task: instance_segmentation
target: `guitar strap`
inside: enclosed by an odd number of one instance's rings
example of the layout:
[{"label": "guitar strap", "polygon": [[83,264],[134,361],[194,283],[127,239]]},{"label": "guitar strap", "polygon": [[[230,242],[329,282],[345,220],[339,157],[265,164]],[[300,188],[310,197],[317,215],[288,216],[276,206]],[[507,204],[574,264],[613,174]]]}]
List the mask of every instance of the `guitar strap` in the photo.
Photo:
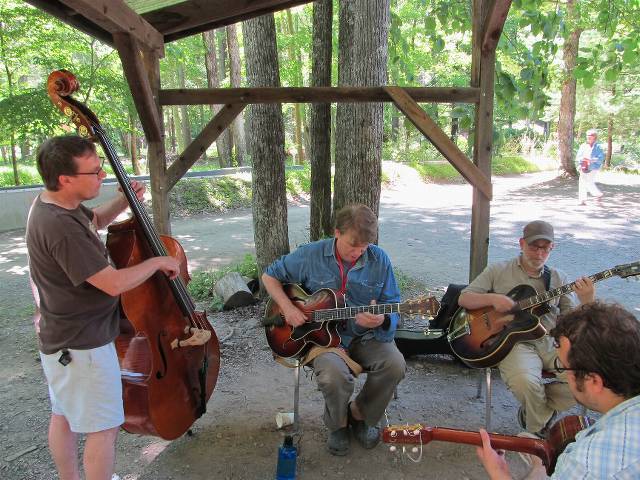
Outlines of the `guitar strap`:
[{"label": "guitar strap", "polygon": [[544,265],[542,275],[545,287],[545,291],[550,291],[551,273],[550,268],[546,265]]}]

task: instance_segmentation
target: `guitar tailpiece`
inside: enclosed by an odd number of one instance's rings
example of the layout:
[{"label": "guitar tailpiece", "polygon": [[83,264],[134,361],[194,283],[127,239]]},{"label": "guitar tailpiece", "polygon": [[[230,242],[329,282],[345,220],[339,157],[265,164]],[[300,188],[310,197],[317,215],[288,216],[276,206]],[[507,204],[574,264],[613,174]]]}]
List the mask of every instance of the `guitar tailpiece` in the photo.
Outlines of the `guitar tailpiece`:
[{"label": "guitar tailpiece", "polygon": [[412,457],[410,453],[407,450],[405,446],[403,446],[402,453],[413,462],[415,463],[419,463],[420,462],[422,458],[423,450],[422,441],[420,444],[419,450],[419,454],[416,458]]}]

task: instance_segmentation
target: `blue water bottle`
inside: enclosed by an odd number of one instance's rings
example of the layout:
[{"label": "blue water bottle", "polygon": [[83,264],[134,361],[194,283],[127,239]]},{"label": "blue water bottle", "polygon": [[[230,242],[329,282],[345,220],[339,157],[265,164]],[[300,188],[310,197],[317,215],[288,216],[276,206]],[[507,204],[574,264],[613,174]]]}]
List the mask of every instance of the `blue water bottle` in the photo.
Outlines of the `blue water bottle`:
[{"label": "blue water bottle", "polygon": [[278,480],[295,480],[296,476],[297,447],[293,445],[293,438],[289,435],[285,437],[283,445],[279,448],[276,474],[275,479]]}]

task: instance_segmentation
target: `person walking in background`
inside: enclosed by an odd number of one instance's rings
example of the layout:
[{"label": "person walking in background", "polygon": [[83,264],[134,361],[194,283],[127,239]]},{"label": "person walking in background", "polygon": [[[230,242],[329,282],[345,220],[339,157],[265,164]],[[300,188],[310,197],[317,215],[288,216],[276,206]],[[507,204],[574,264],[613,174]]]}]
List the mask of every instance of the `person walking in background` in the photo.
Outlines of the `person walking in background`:
[{"label": "person walking in background", "polygon": [[604,195],[595,184],[596,176],[602,165],[604,158],[604,152],[597,140],[597,130],[591,129],[586,132],[586,142],[581,145],[577,153],[576,158],[577,168],[579,172],[578,199],[579,205],[585,205],[589,193],[598,199]]}]

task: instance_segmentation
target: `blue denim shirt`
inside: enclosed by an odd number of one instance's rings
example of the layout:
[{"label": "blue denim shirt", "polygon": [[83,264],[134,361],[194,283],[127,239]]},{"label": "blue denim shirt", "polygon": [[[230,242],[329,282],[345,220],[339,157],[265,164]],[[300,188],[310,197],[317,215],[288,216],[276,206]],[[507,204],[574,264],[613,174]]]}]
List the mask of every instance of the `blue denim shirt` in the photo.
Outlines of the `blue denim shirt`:
[{"label": "blue denim shirt", "polygon": [[[342,283],[340,272],[334,252],[335,239],[324,239],[301,246],[291,253],[275,261],[266,269],[265,273],[283,283],[298,283],[310,293],[322,288],[341,289]],[[372,299],[380,304],[400,302],[400,294],[389,258],[385,252],[376,245],[370,244],[356,263],[347,273],[346,292],[347,306],[356,306],[369,305]],[[371,338],[384,342],[392,342],[399,318],[398,313],[390,314],[391,326],[386,330],[381,327],[370,329],[356,325],[355,319],[350,319],[340,331],[343,346],[347,347],[355,337],[362,337],[363,340]]]}]

